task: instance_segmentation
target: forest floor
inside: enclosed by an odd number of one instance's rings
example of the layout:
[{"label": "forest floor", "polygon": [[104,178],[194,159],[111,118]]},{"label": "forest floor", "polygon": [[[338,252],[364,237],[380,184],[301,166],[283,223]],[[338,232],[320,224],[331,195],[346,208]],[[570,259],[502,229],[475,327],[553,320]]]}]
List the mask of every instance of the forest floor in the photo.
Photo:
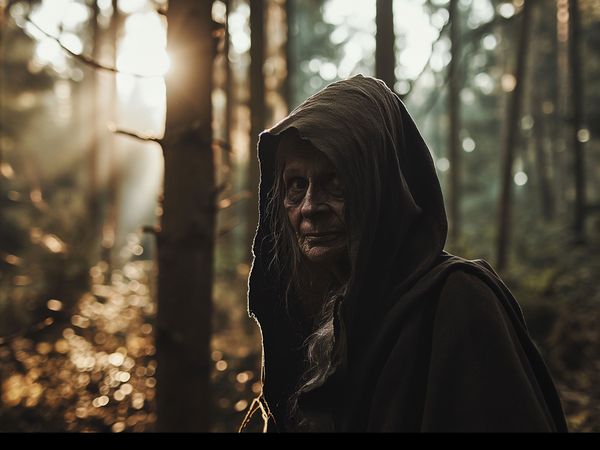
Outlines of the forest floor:
[{"label": "forest floor", "polygon": [[48,305],[49,318],[44,322],[46,326],[28,333],[16,336],[0,345],[0,381],[2,388],[2,402],[0,406],[0,431],[23,432],[58,432],[63,431],[92,432],[151,431],[156,420],[155,407],[156,364],[153,332],[155,308],[151,276],[152,266],[150,261],[134,261],[108,275],[106,264],[100,263],[90,269],[91,289],[71,301],[65,298]]},{"label": "forest floor", "polygon": [[580,243],[557,237],[568,235],[558,230],[553,234],[540,236],[518,249],[519,260],[527,262],[521,266],[517,265],[505,279],[522,306],[530,333],[542,354],[559,390],[570,432],[600,432],[600,327],[600,286],[597,281],[600,270],[600,233],[590,233],[586,242]]},{"label": "forest floor", "polygon": [[[72,307],[67,308],[66,303],[53,305],[58,311],[31,332],[0,343],[0,432],[58,432],[62,431],[91,432],[154,431],[156,419],[155,388],[156,359],[153,333],[155,311],[152,261],[140,261],[128,263],[108,276],[105,265],[101,263],[91,269],[91,289],[73,302]],[[247,408],[260,389],[260,338],[258,326],[247,316],[245,303],[246,279],[238,275],[215,278],[214,291],[215,313],[213,325],[212,354],[212,431],[237,431]]]},{"label": "forest floor", "polygon": [[[48,325],[28,336],[20,336],[0,344],[0,382],[2,390],[0,409],[0,431],[152,431],[156,420],[155,405],[156,365],[153,332],[155,312],[152,262],[135,260],[108,277],[102,265],[91,269],[92,288],[75,302],[72,309],[59,311]],[[593,242],[564,253],[557,252],[553,257],[544,255],[537,265],[517,266],[504,279],[522,306],[531,335],[541,352],[557,385],[571,432],[600,431],[600,292],[595,277],[600,271],[600,243]],[[246,300],[248,265],[240,264],[236,271],[215,277],[213,297],[215,307],[212,344],[212,431],[229,432],[237,430],[251,401],[260,391],[260,368],[261,348],[259,326],[247,315]],[[259,432],[260,423],[252,423],[250,429]]]}]

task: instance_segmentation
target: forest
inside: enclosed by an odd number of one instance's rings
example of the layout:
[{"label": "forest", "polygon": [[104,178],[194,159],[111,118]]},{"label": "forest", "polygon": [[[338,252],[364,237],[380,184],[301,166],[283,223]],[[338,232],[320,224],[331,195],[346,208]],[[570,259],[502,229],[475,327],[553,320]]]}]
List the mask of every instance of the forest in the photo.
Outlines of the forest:
[{"label": "forest", "polygon": [[248,276],[252,265],[252,244],[258,222],[258,136],[313,94],[333,82],[360,74],[380,78],[401,98],[429,146],[444,195],[449,227],[445,250],[468,259],[483,258],[497,270],[522,307],[529,331],[555,380],[571,432],[600,432],[600,22],[600,0],[0,0],[0,432],[142,432],[165,431],[236,432],[261,387],[261,331],[247,311]]}]

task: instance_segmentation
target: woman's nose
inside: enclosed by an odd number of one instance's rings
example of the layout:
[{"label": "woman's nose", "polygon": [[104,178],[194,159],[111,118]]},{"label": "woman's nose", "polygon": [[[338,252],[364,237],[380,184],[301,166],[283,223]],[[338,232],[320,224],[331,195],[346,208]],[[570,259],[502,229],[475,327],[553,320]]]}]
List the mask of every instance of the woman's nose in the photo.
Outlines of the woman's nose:
[{"label": "woman's nose", "polygon": [[328,211],[328,207],[326,203],[322,192],[314,185],[310,183],[307,189],[306,194],[303,200],[301,208],[301,212],[303,216],[308,217],[312,216],[319,213]]}]

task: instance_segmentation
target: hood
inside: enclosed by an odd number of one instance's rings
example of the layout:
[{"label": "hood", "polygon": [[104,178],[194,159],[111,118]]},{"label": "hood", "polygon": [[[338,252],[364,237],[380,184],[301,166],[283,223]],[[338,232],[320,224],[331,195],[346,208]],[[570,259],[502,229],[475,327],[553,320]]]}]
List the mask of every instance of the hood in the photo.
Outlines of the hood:
[{"label": "hood", "polygon": [[[399,97],[379,79],[358,75],[349,79],[333,83],[306,100],[274,127],[261,133],[258,145],[260,174],[259,197],[259,221],[253,244],[253,260],[248,285],[248,311],[261,328],[263,352],[262,364],[263,394],[273,414],[277,416],[301,369],[300,337],[294,333],[282,306],[284,280],[279,279],[277,272],[269,264],[273,256],[273,235],[268,214],[269,194],[276,179],[276,152],[281,134],[292,127],[331,159],[345,187],[346,211],[360,211],[360,214],[347,213],[347,223],[352,236],[358,237],[356,246],[350,248],[352,270],[349,287],[345,296],[336,306],[334,323],[336,339],[347,339],[347,347],[360,351],[361,336],[373,329],[397,299],[438,261],[443,252],[447,233],[447,222],[441,190],[430,152],[416,126]],[[344,355],[340,365],[346,366],[351,355]]]}]

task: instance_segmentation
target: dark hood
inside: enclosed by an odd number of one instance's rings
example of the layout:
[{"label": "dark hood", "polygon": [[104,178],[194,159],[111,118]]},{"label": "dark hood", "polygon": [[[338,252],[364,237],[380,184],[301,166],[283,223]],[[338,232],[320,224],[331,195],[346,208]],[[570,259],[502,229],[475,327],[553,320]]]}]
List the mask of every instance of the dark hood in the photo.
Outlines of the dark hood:
[{"label": "dark hood", "polygon": [[[331,371],[327,384],[342,386],[353,400],[344,406],[346,414],[350,415],[361,407],[361,399],[368,395],[368,388],[358,396],[351,391],[360,389],[361,378],[374,363],[372,343],[382,326],[403,303],[418,302],[419,297],[443,279],[449,268],[459,264],[469,267],[488,282],[500,295],[503,291],[500,280],[490,267],[451,255],[443,250],[447,235],[447,222],[442,193],[430,151],[401,100],[380,80],[359,75],[334,83],[309,98],[275,126],[261,133],[258,146],[260,169],[259,202],[259,222],[253,244],[253,261],[248,284],[248,311],[261,327],[263,351],[262,369],[263,397],[270,408],[275,423],[282,416],[285,400],[293,388],[302,369],[301,338],[294,330],[282,304],[284,283],[269,264],[273,256],[273,232],[267,210],[269,195],[276,178],[276,152],[281,133],[293,127],[301,137],[308,140],[331,159],[345,187],[347,223],[358,244],[351,248],[352,271],[348,291],[336,306],[334,320],[335,338],[345,340],[347,351]],[[525,327],[521,312],[515,301],[510,299],[505,302],[515,321]],[[325,396],[324,386],[317,386],[312,395]],[[346,416],[346,426],[359,419]]]},{"label": "dark hood", "polygon": [[[355,282],[367,281],[366,272],[372,272],[392,279],[380,279],[383,290],[392,282],[398,295],[431,266],[443,249],[447,233],[447,223],[442,194],[430,152],[402,102],[382,81],[358,75],[350,79],[333,83],[298,106],[288,117],[260,136],[258,154],[261,172],[259,213],[261,218],[256,236],[269,236],[265,210],[267,195],[273,185],[276,165],[275,154],[280,134],[291,127],[297,129],[301,137],[310,141],[331,159],[346,187],[347,211],[361,211],[349,219],[351,232],[359,237],[359,246],[351,249]],[[381,267],[394,267],[393,271],[380,271]],[[351,290],[358,291],[361,285],[355,284]],[[369,289],[374,288],[369,281]]]},{"label": "dark hood", "polygon": [[[268,195],[275,181],[276,151],[280,135],[289,128],[295,128],[302,138],[309,140],[332,160],[346,188],[347,211],[362,211],[350,220],[351,233],[360,237],[358,247],[351,249],[353,269],[350,286],[342,307],[345,331],[350,335],[368,332],[368,324],[377,323],[377,316],[384,314],[389,307],[386,303],[397,297],[430,268],[443,251],[447,233],[447,223],[442,194],[430,152],[401,100],[379,80],[358,75],[347,80],[336,82],[309,98],[280,123],[259,135],[258,156],[260,162],[259,223],[253,246],[254,259],[249,280],[248,308],[262,328],[265,366],[265,394],[268,400],[270,390],[279,391],[287,389],[284,372],[292,373],[292,363],[281,361],[281,354],[290,355],[288,348],[274,348],[270,359],[270,324],[279,325],[283,319],[280,308],[282,283],[267,267],[272,255],[270,219],[267,215]],[[282,344],[282,336],[274,330],[273,339]],[[368,309],[360,307],[368,298]],[[293,347],[294,337],[288,343]],[[278,374],[280,364],[282,373]]]}]

